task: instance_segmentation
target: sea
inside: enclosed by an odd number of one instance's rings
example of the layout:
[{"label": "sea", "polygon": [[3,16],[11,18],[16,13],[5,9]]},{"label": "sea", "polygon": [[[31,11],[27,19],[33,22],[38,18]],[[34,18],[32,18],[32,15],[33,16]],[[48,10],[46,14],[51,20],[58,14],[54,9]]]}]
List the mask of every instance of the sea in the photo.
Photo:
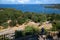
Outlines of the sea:
[{"label": "sea", "polygon": [[[24,12],[29,12],[42,13],[47,13],[52,14],[50,13],[55,13],[59,14],[60,13],[60,9],[48,8],[45,7],[48,6],[52,6],[52,4],[0,4],[0,8],[12,8],[18,10],[20,10]],[[55,5],[55,4],[54,3],[54,5]]]}]

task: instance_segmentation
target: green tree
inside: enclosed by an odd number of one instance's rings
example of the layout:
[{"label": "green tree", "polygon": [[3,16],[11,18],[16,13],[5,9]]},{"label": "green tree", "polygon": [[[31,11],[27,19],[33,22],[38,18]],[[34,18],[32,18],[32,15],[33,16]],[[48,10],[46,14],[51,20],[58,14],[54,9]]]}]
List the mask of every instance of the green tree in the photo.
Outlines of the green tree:
[{"label": "green tree", "polygon": [[53,22],[52,26],[53,26],[52,30],[55,31],[56,31],[60,30],[60,22],[56,21],[57,22]]},{"label": "green tree", "polygon": [[22,24],[26,22],[27,19],[25,18],[18,18],[17,20],[18,24]]},{"label": "green tree", "polygon": [[23,36],[23,31],[15,31],[15,38],[23,37],[24,35]]},{"label": "green tree", "polygon": [[3,28],[8,28],[9,24],[5,22],[6,23],[2,23],[1,26],[5,27]]},{"label": "green tree", "polygon": [[35,28],[32,26],[26,26],[25,29],[25,34],[28,35],[38,34],[39,33],[39,29]]},{"label": "green tree", "polygon": [[14,27],[12,26],[16,26],[16,21],[14,20],[13,22],[12,20],[9,24],[9,26]]}]

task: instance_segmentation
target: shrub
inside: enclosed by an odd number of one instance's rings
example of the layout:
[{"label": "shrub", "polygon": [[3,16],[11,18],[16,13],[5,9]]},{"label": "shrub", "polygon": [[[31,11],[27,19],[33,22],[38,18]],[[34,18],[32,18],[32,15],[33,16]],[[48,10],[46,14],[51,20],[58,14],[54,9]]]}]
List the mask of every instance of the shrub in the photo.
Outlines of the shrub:
[{"label": "shrub", "polygon": [[23,37],[24,35],[23,36],[23,31],[15,31],[15,38]]},{"label": "shrub", "polygon": [[6,23],[1,24],[1,26],[4,26],[2,27],[7,28],[9,24],[5,22]]},{"label": "shrub", "polygon": [[25,34],[28,35],[32,35],[38,33],[40,31],[38,29],[33,27],[34,26],[26,26],[25,30]]},{"label": "shrub", "polygon": [[56,31],[60,30],[60,22],[56,21],[52,23],[53,29],[52,27],[52,31]]},{"label": "shrub", "polygon": [[25,18],[19,18],[18,20],[17,18],[18,24],[22,24],[26,22],[27,19]]},{"label": "shrub", "polygon": [[14,26],[16,26],[16,21],[11,21],[9,24],[11,27]]}]

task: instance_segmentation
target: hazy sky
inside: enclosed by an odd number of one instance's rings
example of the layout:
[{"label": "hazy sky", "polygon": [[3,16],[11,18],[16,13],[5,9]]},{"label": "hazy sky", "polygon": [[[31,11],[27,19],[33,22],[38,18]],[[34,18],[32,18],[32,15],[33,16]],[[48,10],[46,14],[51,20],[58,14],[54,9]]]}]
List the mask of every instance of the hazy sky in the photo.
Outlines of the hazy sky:
[{"label": "hazy sky", "polygon": [[60,0],[0,0],[0,4],[60,4]]}]

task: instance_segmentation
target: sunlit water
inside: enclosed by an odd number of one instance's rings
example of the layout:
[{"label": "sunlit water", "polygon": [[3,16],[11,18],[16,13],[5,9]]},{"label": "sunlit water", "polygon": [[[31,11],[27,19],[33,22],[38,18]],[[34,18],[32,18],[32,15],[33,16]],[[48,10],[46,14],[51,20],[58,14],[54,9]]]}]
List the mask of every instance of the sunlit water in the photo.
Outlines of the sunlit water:
[{"label": "sunlit water", "polygon": [[[48,4],[0,4],[0,8],[14,8],[18,10],[22,10],[24,12],[28,11],[31,12],[44,13],[60,13],[60,9],[47,8],[45,8],[46,5],[49,6]],[[51,4],[50,5],[51,7]]]}]

